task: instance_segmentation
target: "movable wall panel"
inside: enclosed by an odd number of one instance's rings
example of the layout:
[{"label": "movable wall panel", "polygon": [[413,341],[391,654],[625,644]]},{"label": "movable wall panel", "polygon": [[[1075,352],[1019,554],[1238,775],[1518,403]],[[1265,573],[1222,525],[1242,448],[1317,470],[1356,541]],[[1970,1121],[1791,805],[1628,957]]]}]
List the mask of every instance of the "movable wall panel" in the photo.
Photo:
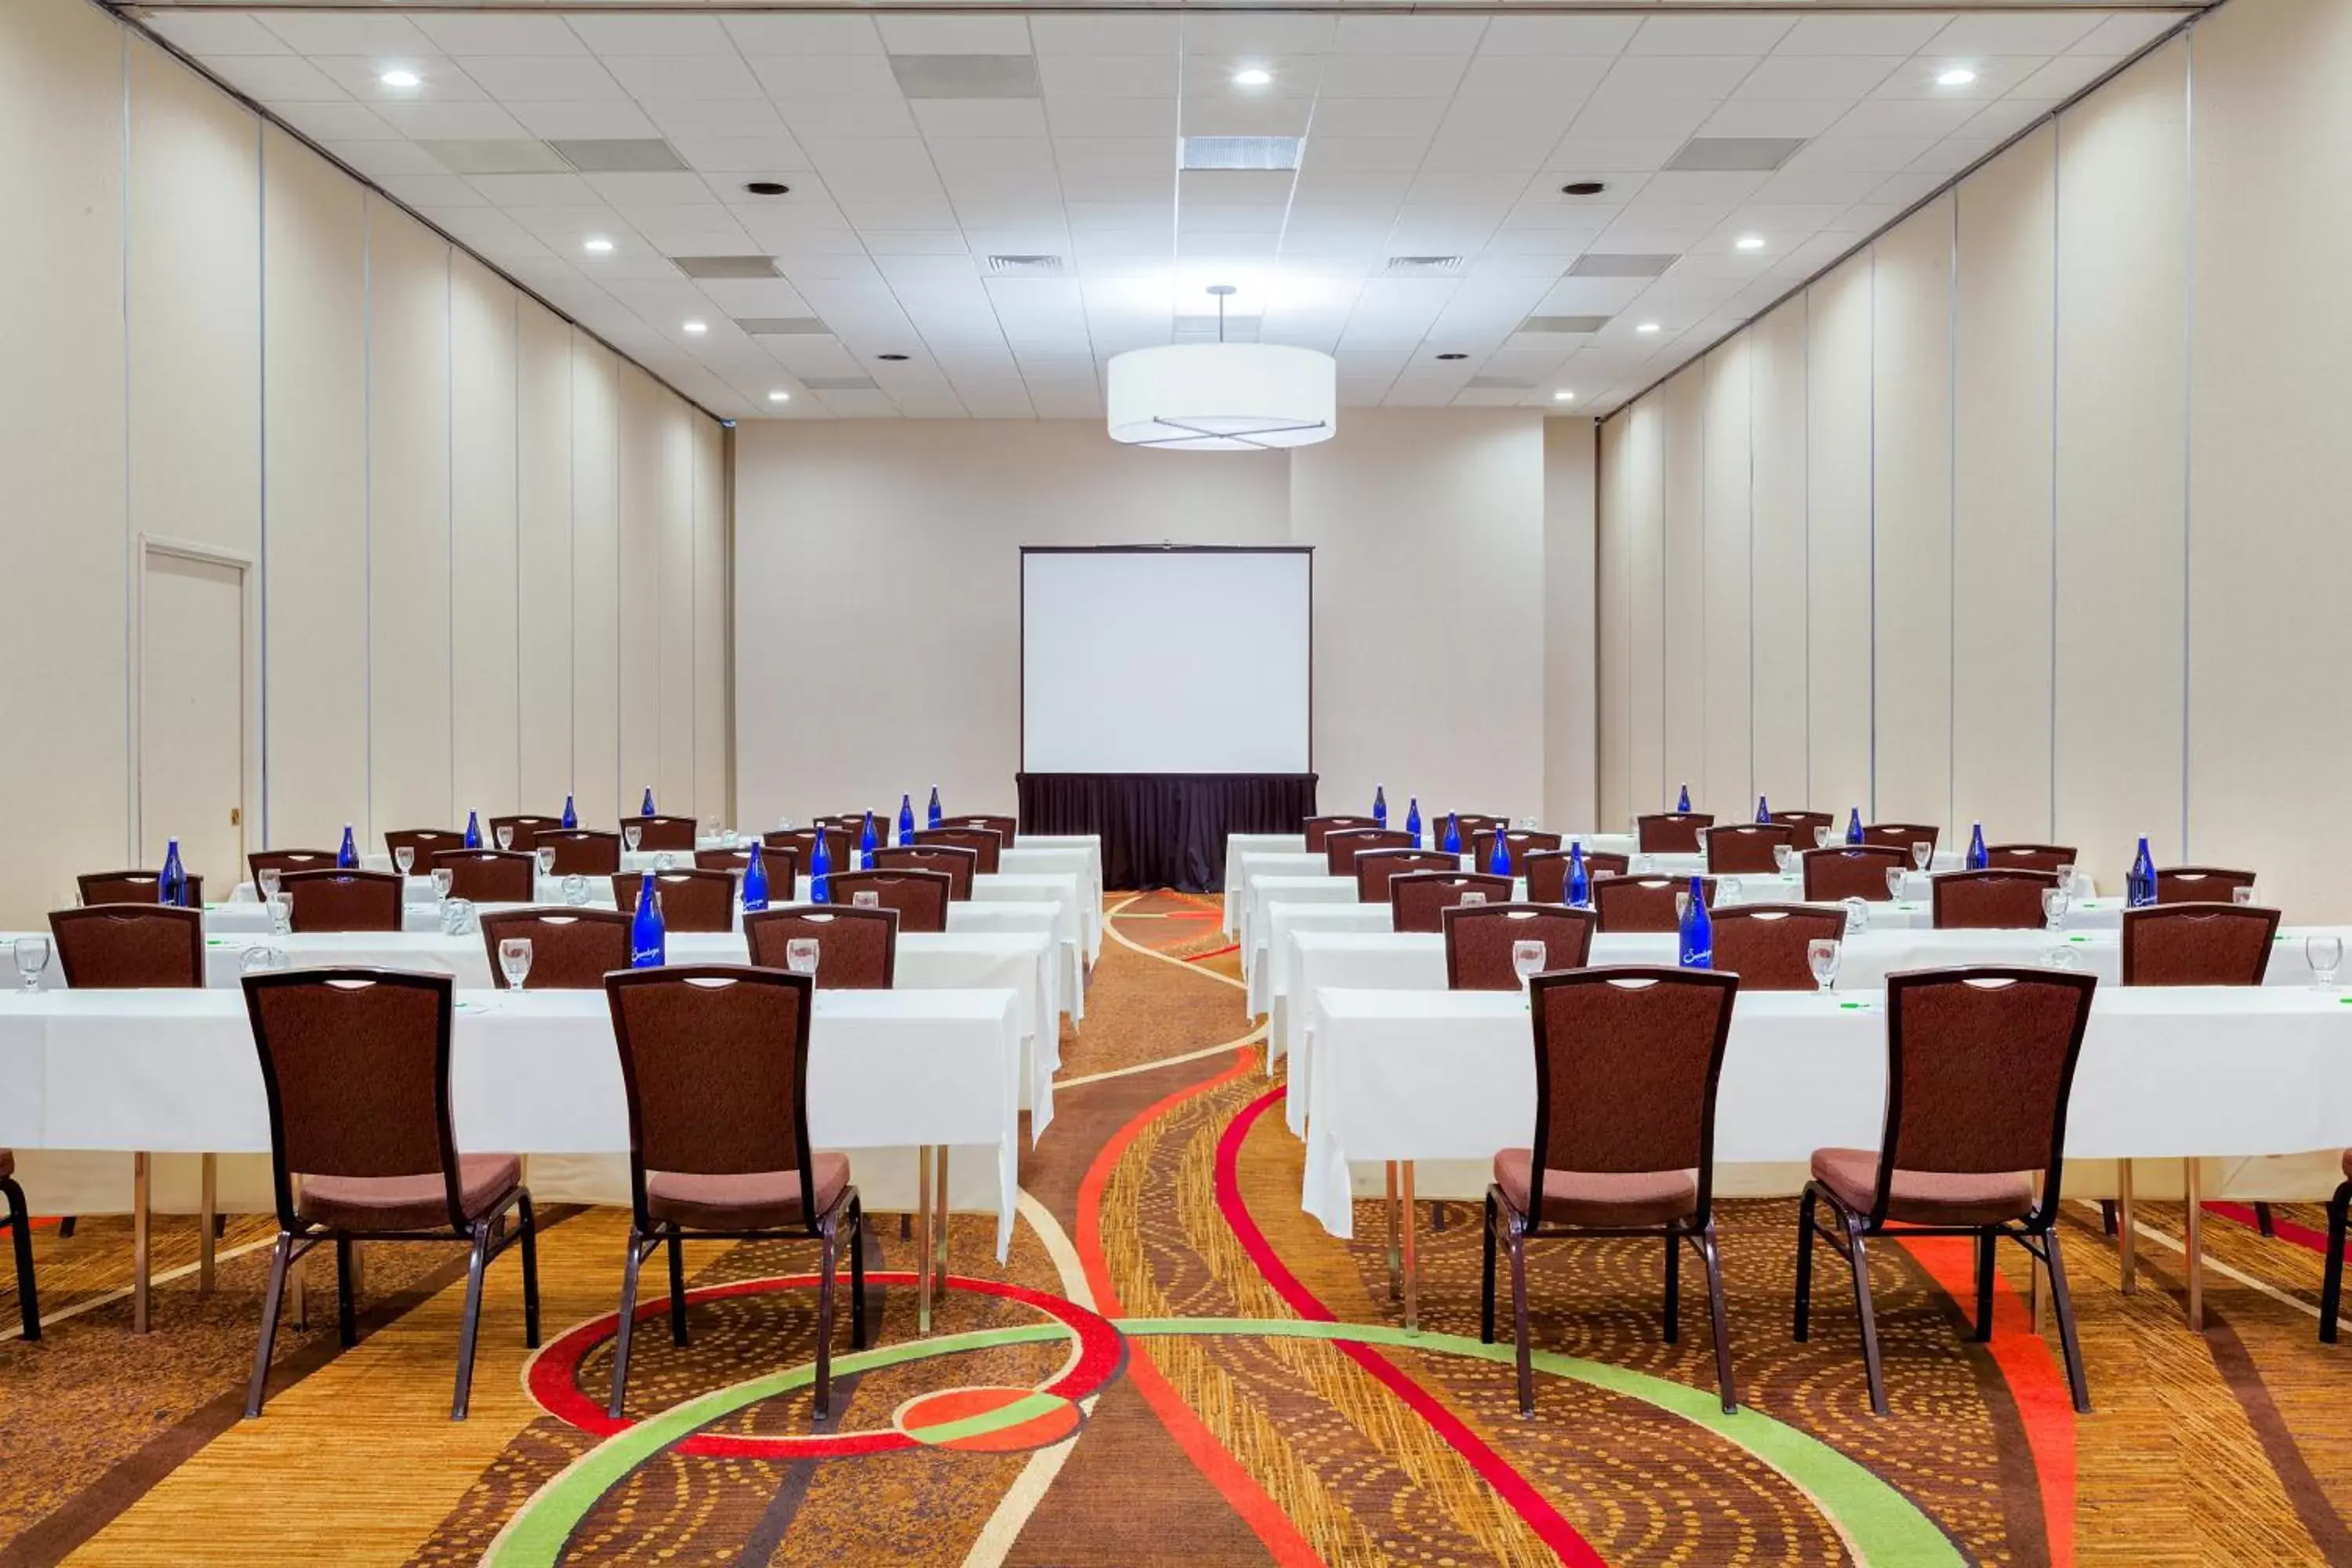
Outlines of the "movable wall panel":
[{"label": "movable wall panel", "polygon": [[1780,306],[1745,334],[1752,388],[1748,453],[1752,478],[1751,580],[1753,788],[1787,809],[1811,808],[1809,640],[1808,467],[1806,439],[1809,341],[1808,303],[1802,296]]},{"label": "movable wall panel", "polygon": [[[1755,795],[1752,780],[1751,470],[1751,343],[1742,337],[1708,355],[1705,362],[1701,589],[1698,598],[1706,628],[1702,692],[1704,762],[1696,793],[1723,810]],[[1784,796],[1784,805],[1801,804]]]},{"label": "movable wall panel", "polygon": [[534,303],[523,301],[516,326],[518,722],[520,809],[552,814],[575,788],[573,738],[574,580],[573,572],[573,373],[570,326]]},{"label": "movable wall panel", "polygon": [[1807,511],[1809,784],[1814,808],[1838,811],[1859,804],[1866,817],[1876,815],[1872,791],[1873,637],[1874,551],[1872,511],[1873,258],[1865,253],[1811,289],[1807,441],[1809,504]]},{"label": "movable wall panel", "polygon": [[[572,335],[572,791],[584,826],[614,823],[623,808],[620,687],[620,542],[616,456],[618,408],[617,361],[611,353],[575,331]],[[637,778],[625,806],[635,813],[647,778]]]},{"label": "movable wall panel", "polygon": [[450,592],[451,614],[449,722],[454,812],[547,811],[549,805],[525,802],[520,794],[518,506],[519,408],[517,323],[520,297],[476,261],[461,255],[453,258],[450,278]]}]

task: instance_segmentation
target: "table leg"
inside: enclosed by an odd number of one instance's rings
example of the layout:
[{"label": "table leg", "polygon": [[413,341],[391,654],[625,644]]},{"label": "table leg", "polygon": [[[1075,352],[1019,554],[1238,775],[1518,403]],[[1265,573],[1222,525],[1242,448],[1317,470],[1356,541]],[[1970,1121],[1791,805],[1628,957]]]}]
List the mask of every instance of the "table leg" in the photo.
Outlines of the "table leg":
[{"label": "table leg", "polygon": [[149,1332],[151,1303],[151,1249],[150,1246],[151,1156],[142,1151],[133,1154],[134,1201],[133,1269],[133,1301],[134,1332]]},{"label": "table leg", "polygon": [[201,1156],[201,1173],[199,1258],[199,1294],[209,1295],[215,1291],[216,1273],[215,1217],[217,1206],[217,1166],[215,1154],[206,1153]]},{"label": "table leg", "polygon": [[[306,1255],[291,1263],[288,1272],[288,1291],[290,1297],[291,1320],[298,1330],[308,1331],[306,1285],[308,1258]],[[299,1208],[302,1178],[298,1174],[290,1177],[294,1199]]]},{"label": "table leg", "polygon": [[918,1267],[919,1279],[918,1293],[919,1333],[928,1334],[930,1329],[931,1314],[931,1277],[929,1261],[932,1248],[931,1150],[929,1145],[920,1145],[918,1151]]},{"label": "table leg", "polygon": [[949,1146],[942,1144],[938,1148],[935,1206],[939,1220],[937,1247],[934,1262],[940,1303],[944,1307],[949,1272],[950,1211],[949,1197]]},{"label": "table leg", "polygon": [[2132,1162],[2126,1159],[2118,1162],[2116,1189],[2116,1211],[2120,1292],[2127,1296],[2137,1293],[2136,1233],[2132,1188],[2133,1172]]},{"label": "table leg", "polygon": [[1400,1162],[1402,1259],[1404,1326],[1408,1333],[1418,1333],[1418,1276],[1414,1192],[1415,1164],[1411,1161]]},{"label": "table leg", "polygon": [[351,1261],[351,1291],[355,1304],[364,1293],[365,1258],[364,1244],[354,1239],[350,1248]]},{"label": "table leg", "polygon": [[2197,1157],[2184,1159],[2186,1213],[2184,1230],[2188,1325],[2194,1331],[2201,1332],[2204,1327],[2204,1312],[2201,1255],[2201,1173]]},{"label": "table leg", "polygon": [[1396,1161],[1385,1163],[1385,1207],[1390,1295],[1391,1300],[1399,1300],[1402,1293],[1402,1268],[1398,1209],[1399,1193],[1399,1166]]}]

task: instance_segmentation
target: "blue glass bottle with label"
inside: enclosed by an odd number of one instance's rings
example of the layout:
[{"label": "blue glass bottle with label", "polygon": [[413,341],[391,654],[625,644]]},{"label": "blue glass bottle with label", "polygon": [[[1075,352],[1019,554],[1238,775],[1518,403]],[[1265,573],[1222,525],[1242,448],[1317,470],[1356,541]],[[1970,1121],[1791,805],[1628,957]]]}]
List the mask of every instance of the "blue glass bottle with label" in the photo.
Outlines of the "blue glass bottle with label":
[{"label": "blue glass bottle with label", "polygon": [[1441,847],[1444,853],[1458,855],[1463,852],[1458,826],[1458,814],[1449,814]]},{"label": "blue glass bottle with label", "polygon": [[1985,844],[1980,822],[1973,824],[1971,836],[1965,858],[1965,868],[1970,870],[1980,870],[1989,867],[1989,857]]},{"label": "blue glass bottle with label", "polygon": [[167,851],[159,883],[159,900],[162,904],[184,908],[188,904],[187,881],[176,839],[167,840]]},{"label": "blue glass bottle with label", "polygon": [[859,869],[870,870],[875,868],[874,856],[877,846],[877,838],[873,814],[869,811],[865,814],[859,847],[860,855]]},{"label": "blue glass bottle with label", "polygon": [[1508,877],[1511,873],[1511,863],[1506,830],[1498,826],[1493,832],[1486,870],[1493,875]]},{"label": "blue glass bottle with label", "polygon": [[646,874],[641,877],[637,902],[631,928],[631,967],[635,968],[660,967],[666,963],[666,928],[657,903],[654,875]]},{"label": "blue glass bottle with label", "polygon": [[639,816],[648,817],[656,815],[654,794],[649,784],[645,790]]},{"label": "blue glass bottle with label", "polygon": [[1375,799],[1372,805],[1371,814],[1376,828],[1385,828],[1387,820],[1387,810],[1383,786],[1376,784]]},{"label": "blue glass bottle with label", "polygon": [[2136,908],[2154,906],[2157,902],[2157,877],[2147,836],[2139,836],[2137,856],[2127,874],[2126,884],[2126,900],[2128,906]]},{"label": "blue glass bottle with label", "polygon": [[1771,819],[1766,796],[1759,795],[1756,818],[1756,822],[1760,825],[1769,825]]},{"label": "blue glass bottle with label", "polygon": [[1712,969],[1712,922],[1703,894],[1703,879],[1694,875],[1690,880],[1687,903],[1679,928],[1679,964],[1684,968]]},{"label": "blue glass bottle with label", "polygon": [[468,821],[463,836],[463,847],[467,849],[480,849],[483,846],[478,811],[469,811]]},{"label": "blue glass bottle with label", "polygon": [[770,885],[761,842],[755,839],[751,845],[740,885],[741,907],[746,913],[765,910],[769,906]]},{"label": "blue glass bottle with label", "polygon": [[1850,845],[1861,845],[1864,842],[1863,826],[1860,821],[1858,806],[1852,808],[1849,823],[1845,836],[1845,842]]},{"label": "blue glass bottle with label", "polygon": [[814,835],[814,847],[810,867],[811,887],[811,902],[824,904],[830,902],[830,875],[832,865],[829,845],[832,833],[831,828],[818,828]]},{"label": "blue glass bottle with label", "polygon": [[927,826],[932,829],[939,829],[943,820],[943,812],[938,788],[935,784],[930,790],[928,807]]},{"label": "blue glass bottle with label", "polygon": [[910,795],[902,795],[902,803],[898,820],[898,842],[903,845],[911,843],[914,830],[914,820]]},{"label": "blue glass bottle with label", "polygon": [[357,869],[360,864],[352,825],[348,823],[344,826],[341,846],[337,853],[336,867],[341,869]]},{"label": "blue glass bottle with label", "polygon": [[1405,830],[1412,838],[1416,847],[1421,843],[1423,822],[1418,807],[1417,796],[1410,796]]},{"label": "blue glass bottle with label", "polygon": [[1691,810],[1691,800],[1686,782],[1680,786],[1675,811],[1679,814],[1688,814]]},{"label": "blue glass bottle with label", "polygon": [[1570,862],[1566,877],[1566,900],[1570,907],[1580,909],[1590,908],[1591,903],[1590,876],[1581,853],[1580,844],[1571,844]]},{"label": "blue glass bottle with label", "polygon": [[567,830],[576,830],[578,826],[578,820],[573,795],[567,794],[561,820],[562,827]]}]

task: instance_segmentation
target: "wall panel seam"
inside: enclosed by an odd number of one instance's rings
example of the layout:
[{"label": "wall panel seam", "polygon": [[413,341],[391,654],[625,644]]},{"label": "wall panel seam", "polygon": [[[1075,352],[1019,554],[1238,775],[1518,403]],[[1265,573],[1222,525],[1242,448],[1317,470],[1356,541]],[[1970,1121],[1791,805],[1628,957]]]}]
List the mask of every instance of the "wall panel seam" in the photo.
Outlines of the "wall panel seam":
[{"label": "wall panel seam", "polygon": [[371,839],[373,835],[373,697],[374,668],[373,567],[373,479],[375,429],[373,417],[374,302],[373,268],[373,198],[362,192],[362,582],[364,656],[362,659],[362,720],[364,771],[362,826]]},{"label": "wall panel seam", "polygon": [[121,110],[121,180],[119,202],[121,367],[122,374],[122,444],[123,639],[124,643],[123,715],[127,865],[142,866],[143,780],[142,776],[139,728],[142,693],[137,620],[139,577],[144,566],[135,547],[131,446],[133,430],[131,281],[131,261],[132,100],[131,45],[127,28],[118,32]]},{"label": "wall panel seam", "polygon": [[1946,821],[1956,828],[1958,821],[1957,779],[1958,752],[1957,741],[1958,645],[1957,629],[1958,539],[1957,476],[1958,462],[1958,372],[1960,349],[1958,323],[1960,233],[1960,199],[1956,188],[1951,200],[1951,234],[1948,277],[1948,328],[1947,547],[1947,661],[1948,692],[1947,782],[1948,800]]},{"label": "wall panel seam", "polygon": [[254,116],[257,193],[257,416],[258,589],[260,777],[259,789],[261,847],[270,847],[269,649],[269,490],[268,392],[268,336],[267,121]]},{"label": "wall panel seam", "polygon": [[2181,800],[2179,843],[2181,864],[2193,864],[2190,847],[2192,676],[2192,601],[2194,372],[2197,285],[2195,135],[2195,26],[2182,30],[2184,100],[2183,176],[2184,180],[2182,372],[2181,437],[2182,441],[2181,556],[2182,569],[2181,640],[2182,724],[2180,756]]}]

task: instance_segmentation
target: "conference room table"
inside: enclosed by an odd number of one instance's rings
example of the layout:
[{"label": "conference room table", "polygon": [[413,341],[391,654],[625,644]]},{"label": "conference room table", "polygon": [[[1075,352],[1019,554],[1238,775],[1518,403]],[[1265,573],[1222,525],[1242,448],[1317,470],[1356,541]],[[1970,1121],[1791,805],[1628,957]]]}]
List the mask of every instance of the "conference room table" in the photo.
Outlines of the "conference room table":
[{"label": "conference room table", "polygon": [[[2352,993],[2283,984],[2260,987],[2102,987],[2095,1001],[2069,1103],[2065,1153],[2075,1161],[2180,1159],[2186,1175],[2189,1317],[2202,1322],[2200,1242],[2203,1159],[2304,1153],[2352,1146]],[[1389,1165],[1407,1218],[1393,1252],[1412,1321],[1415,1290],[1412,1215],[1416,1162],[1459,1162],[1480,1172],[1498,1150],[1529,1143],[1536,1091],[1528,1003],[1522,992],[1333,987],[1321,990],[1307,1121],[1302,1206],[1335,1237],[1352,1236],[1356,1169]],[[1714,1153],[1718,1166],[1758,1164],[1801,1169],[1818,1147],[1878,1148],[1884,1131],[1887,1019],[1884,989],[1842,988],[1833,994],[1753,992],[1737,999],[1717,1096]],[[1449,1195],[1475,1199],[1483,1180]]]}]

